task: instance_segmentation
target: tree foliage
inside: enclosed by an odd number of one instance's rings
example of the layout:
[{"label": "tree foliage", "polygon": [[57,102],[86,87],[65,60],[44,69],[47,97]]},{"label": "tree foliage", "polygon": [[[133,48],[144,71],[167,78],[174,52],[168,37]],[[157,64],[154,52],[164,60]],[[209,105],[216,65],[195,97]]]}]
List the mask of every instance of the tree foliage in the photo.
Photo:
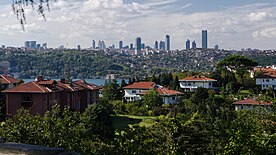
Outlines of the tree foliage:
[{"label": "tree foliage", "polygon": [[21,25],[24,31],[24,25],[27,24],[26,16],[25,12],[25,8],[31,6],[35,11],[35,7],[37,7],[36,9],[37,13],[43,17],[46,21],[45,14],[45,6],[49,12],[50,10],[50,6],[49,4],[50,0],[17,0],[13,0],[12,7],[14,13],[17,17],[17,18]]}]

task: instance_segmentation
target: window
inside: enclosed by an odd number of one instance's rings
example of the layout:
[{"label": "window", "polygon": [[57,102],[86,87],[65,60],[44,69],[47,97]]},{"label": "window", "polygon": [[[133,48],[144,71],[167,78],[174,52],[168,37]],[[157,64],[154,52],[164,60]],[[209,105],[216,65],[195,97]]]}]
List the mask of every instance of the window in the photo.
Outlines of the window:
[{"label": "window", "polygon": [[132,90],[132,93],[135,94],[136,94],[136,90]]},{"label": "window", "polygon": [[266,82],[269,82],[269,79],[266,79]]},{"label": "window", "polygon": [[175,96],[174,97],[173,95],[172,100],[175,100]]},{"label": "window", "polygon": [[21,106],[25,108],[30,108],[31,107],[33,102],[32,101],[32,96],[30,95],[23,95],[21,99]]}]

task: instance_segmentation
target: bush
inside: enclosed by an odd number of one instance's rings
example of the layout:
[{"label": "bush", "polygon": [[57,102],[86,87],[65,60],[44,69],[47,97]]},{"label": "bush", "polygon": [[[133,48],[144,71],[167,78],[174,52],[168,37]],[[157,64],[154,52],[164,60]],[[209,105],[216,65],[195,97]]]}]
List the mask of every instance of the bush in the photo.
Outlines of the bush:
[{"label": "bush", "polygon": [[128,114],[127,110],[126,109],[126,103],[124,103],[121,101],[113,101],[112,103],[112,107],[113,111],[117,114]]}]

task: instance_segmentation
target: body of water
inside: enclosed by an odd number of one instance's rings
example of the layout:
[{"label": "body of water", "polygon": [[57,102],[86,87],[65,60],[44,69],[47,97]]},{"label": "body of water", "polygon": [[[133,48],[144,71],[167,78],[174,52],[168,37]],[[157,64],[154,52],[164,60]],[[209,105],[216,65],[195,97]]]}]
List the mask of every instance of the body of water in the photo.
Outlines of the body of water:
[{"label": "body of water", "polygon": [[[106,81],[105,79],[86,79],[84,80],[88,83],[94,84],[100,86],[101,86],[105,85]],[[34,81],[34,79],[22,79],[25,83],[29,82]],[[118,84],[121,84],[122,79],[116,79]],[[78,79],[73,79],[73,81],[80,80]],[[128,83],[128,81],[129,80],[125,79],[126,83]],[[55,79],[54,80],[58,81],[61,79]]]}]

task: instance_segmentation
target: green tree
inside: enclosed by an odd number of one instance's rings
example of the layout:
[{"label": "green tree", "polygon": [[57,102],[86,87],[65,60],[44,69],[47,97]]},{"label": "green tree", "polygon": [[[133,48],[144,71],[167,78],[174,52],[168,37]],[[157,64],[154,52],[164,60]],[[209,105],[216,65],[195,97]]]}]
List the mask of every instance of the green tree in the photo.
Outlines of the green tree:
[{"label": "green tree", "polygon": [[234,71],[241,79],[242,86],[243,84],[244,86],[244,76],[246,72],[247,74],[247,70],[251,69],[253,67],[258,65],[258,64],[255,60],[248,58],[245,57],[240,55],[231,55],[225,58],[221,61],[218,64],[218,66],[222,67],[228,70]]},{"label": "green tree", "polygon": [[120,88],[119,84],[118,84],[116,79],[112,79],[114,80],[110,81],[104,86],[103,90],[102,94],[103,92],[103,97],[109,100],[121,100],[122,98],[122,90]]},{"label": "green tree", "polygon": [[143,105],[148,106],[150,109],[156,107],[160,107],[163,103],[162,99],[159,94],[156,90],[151,90],[147,92],[144,96],[142,100]]},{"label": "green tree", "polygon": [[84,125],[85,129],[85,135],[89,137],[94,135],[98,135],[99,137],[100,138],[109,139],[113,137],[114,137],[114,129],[112,123],[112,119],[108,109],[102,105],[100,104],[91,104],[93,105],[89,105],[85,112],[81,115],[81,121]]}]

